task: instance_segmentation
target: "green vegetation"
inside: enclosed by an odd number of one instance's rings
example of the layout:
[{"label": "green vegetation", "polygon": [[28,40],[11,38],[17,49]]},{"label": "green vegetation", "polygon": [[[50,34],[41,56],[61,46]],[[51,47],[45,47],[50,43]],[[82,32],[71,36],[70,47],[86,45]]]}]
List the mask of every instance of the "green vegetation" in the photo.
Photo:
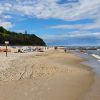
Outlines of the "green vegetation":
[{"label": "green vegetation", "polygon": [[39,46],[45,46],[46,45],[44,41],[40,38],[33,34],[27,34],[27,32],[25,32],[25,34],[13,32],[11,32],[7,30],[2,27],[0,27],[0,45],[4,45],[5,40],[6,41],[9,41],[10,43],[10,45],[24,45],[22,46],[26,45]]}]

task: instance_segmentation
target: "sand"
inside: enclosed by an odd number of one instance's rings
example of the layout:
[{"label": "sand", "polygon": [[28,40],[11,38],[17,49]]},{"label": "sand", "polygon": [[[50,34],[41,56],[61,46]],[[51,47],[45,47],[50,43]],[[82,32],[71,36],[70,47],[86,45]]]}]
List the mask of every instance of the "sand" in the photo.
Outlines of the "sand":
[{"label": "sand", "polygon": [[100,100],[100,75],[98,76],[97,74],[95,77],[95,80],[89,91],[85,94],[83,98],[80,98],[80,100]]},{"label": "sand", "polygon": [[91,87],[93,83],[94,75],[90,68],[80,64],[80,62],[84,61],[84,60],[78,57],[77,57],[73,54],[69,53],[65,53],[62,51],[48,51],[50,52],[41,53],[19,54],[15,53],[15,54],[10,53],[8,57],[6,58],[4,54],[5,53],[0,54],[0,94],[0,100],[79,100],[80,98],[84,98],[87,92],[90,91]]}]

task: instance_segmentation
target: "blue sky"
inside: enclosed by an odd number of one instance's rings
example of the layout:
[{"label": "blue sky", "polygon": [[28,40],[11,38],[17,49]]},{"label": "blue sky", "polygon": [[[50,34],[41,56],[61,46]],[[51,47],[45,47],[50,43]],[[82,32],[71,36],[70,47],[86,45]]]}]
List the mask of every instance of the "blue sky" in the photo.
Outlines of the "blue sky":
[{"label": "blue sky", "polygon": [[0,0],[0,26],[2,26],[9,30],[17,32],[23,32],[23,34],[26,30],[29,34],[35,34],[38,36],[42,37],[48,45],[79,45],[83,46],[88,45],[100,45],[100,12],[99,14],[100,6],[100,0],[93,0],[91,3],[91,0]]}]

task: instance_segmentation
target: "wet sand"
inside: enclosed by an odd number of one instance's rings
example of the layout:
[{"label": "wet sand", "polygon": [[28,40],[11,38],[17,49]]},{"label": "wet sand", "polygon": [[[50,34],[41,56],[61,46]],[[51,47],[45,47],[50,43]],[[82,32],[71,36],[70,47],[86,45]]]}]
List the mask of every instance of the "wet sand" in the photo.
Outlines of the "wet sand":
[{"label": "wet sand", "polygon": [[[5,58],[3,53],[0,55],[0,59],[4,58],[7,60],[1,60],[2,64],[2,66],[0,63],[0,67],[4,68],[5,66],[5,70],[1,70],[0,73],[0,100],[78,100],[81,98],[83,98],[86,93],[90,90],[93,83],[94,77],[94,75],[90,68],[89,68],[79,63],[83,61],[84,60],[80,58],[75,56],[75,55],[69,53],[65,53],[61,51],[50,51],[45,53],[41,53],[21,54],[10,54],[9,57],[13,58],[10,60]],[[5,61],[8,62],[10,63],[5,63]],[[7,64],[8,66],[8,67],[6,66]]]},{"label": "wet sand", "polygon": [[83,97],[78,100],[100,100],[100,74],[99,76],[97,75],[96,74],[95,79],[91,87],[87,93],[85,93],[84,97]]}]

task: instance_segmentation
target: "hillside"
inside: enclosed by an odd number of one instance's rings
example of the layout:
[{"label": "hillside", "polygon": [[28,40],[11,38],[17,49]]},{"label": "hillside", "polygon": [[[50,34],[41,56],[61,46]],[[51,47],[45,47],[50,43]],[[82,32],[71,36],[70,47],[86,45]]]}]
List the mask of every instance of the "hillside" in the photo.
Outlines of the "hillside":
[{"label": "hillside", "polygon": [[2,27],[0,27],[0,45],[4,45],[5,40],[6,41],[9,41],[10,43],[10,45],[26,45],[39,46],[45,46],[46,45],[44,41],[40,38],[33,34],[27,34],[12,32],[7,30]]}]

